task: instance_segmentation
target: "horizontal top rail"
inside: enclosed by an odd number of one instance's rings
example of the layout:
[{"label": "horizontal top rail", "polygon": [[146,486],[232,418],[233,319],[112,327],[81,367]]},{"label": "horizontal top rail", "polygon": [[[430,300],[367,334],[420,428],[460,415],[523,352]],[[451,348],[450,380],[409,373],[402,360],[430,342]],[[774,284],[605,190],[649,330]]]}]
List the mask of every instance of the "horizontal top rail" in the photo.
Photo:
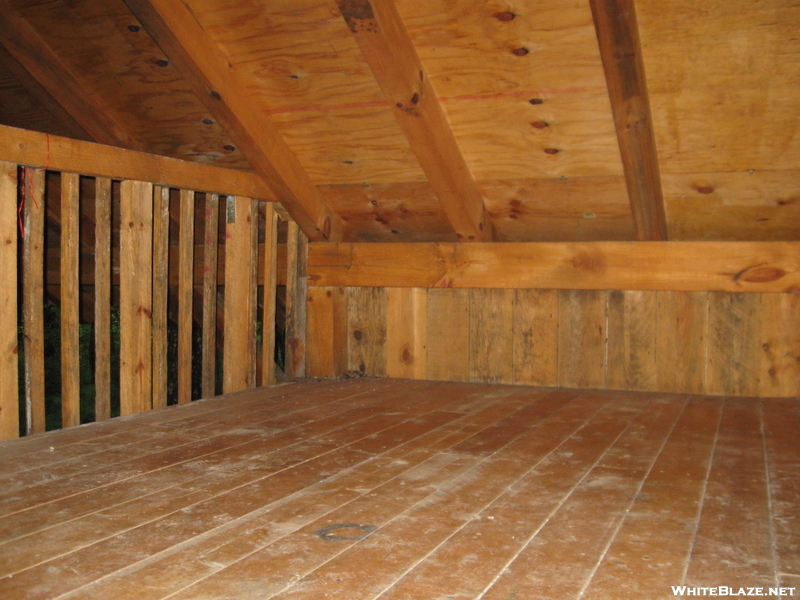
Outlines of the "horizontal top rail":
[{"label": "horizontal top rail", "polygon": [[198,191],[250,197],[263,200],[275,201],[275,196],[269,188],[256,174],[220,167],[207,165],[79,140],[0,125],[0,160],[18,164],[86,175],[143,181]]}]

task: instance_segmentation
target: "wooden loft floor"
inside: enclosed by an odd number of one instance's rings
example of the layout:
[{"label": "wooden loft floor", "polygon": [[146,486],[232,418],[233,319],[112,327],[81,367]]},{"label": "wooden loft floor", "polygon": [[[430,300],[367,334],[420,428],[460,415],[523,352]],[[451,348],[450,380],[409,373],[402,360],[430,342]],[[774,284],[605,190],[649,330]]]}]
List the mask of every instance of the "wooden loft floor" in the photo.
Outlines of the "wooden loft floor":
[{"label": "wooden loft floor", "polygon": [[795,399],[767,400],[377,379],[296,382],[36,436],[0,443],[0,598],[119,599],[303,598],[392,599],[481,598],[488,600],[548,598],[674,598],[671,586],[800,587],[800,402]]}]

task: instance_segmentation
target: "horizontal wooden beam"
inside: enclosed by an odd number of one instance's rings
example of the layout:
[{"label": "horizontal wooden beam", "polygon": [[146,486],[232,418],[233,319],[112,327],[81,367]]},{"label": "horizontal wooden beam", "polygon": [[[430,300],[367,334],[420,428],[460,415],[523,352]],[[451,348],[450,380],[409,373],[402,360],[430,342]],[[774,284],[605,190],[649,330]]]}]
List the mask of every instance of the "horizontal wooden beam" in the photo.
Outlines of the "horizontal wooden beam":
[{"label": "horizontal wooden beam", "polygon": [[196,163],[74,139],[46,134],[0,125],[0,160],[19,164],[87,175],[141,181],[204,192],[212,192],[230,195],[241,195],[271,201],[275,200],[274,194],[262,180],[255,174]]},{"label": "horizontal wooden beam", "polygon": [[639,240],[667,240],[667,228],[661,181],[637,23],[633,0],[590,0],[591,7],[609,94],[634,222]]},{"label": "horizontal wooden beam", "polygon": [[222,126],[254,169],[274,191],[275,195],[309,238],[318,241],[338,241],[342,239],[343,224],[340,218],[329,206],[294,153],[265,113],[265,107],[255,100],[252,93],[241,80],[223,52],[197,20],[190,8],[183,2],[171,0],[123,0],[194,91],[198,98]]},{"label": "horizontal wooden beam", "polygon": [[586,243],[354,243],[309,245],[308,285],[319,286],[368,286],[415,287],[664,290],[752,292],[800,292],[800,242],[590,242]]},{"label": "horizontal wooden beam", "polygon": [[393,111],[396,118],[459,240],[490,241],[496,238],[496,232],[483,200],[480,190],[470,171],[429,78],[425,72],[412,41],[393,0],[337,0],[338,7]]}]

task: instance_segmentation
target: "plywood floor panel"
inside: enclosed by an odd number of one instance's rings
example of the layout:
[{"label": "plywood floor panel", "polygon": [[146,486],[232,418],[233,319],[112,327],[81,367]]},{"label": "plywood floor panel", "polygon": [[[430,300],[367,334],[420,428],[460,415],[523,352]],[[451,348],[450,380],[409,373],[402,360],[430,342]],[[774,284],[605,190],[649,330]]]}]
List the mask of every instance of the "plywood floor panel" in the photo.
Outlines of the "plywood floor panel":
[{"label": "plywood floor panel", "polygon": [[16,489],[0,488],[0,598],[118,599],[323,598],[419,600],[435,598],[673,598],[671,585],[793,586],[798,580],[800,457],[795,440],[800,401],[538,388],[519,386],[366,378],[352,381],[296,382],[0,444],[0,481]]}]

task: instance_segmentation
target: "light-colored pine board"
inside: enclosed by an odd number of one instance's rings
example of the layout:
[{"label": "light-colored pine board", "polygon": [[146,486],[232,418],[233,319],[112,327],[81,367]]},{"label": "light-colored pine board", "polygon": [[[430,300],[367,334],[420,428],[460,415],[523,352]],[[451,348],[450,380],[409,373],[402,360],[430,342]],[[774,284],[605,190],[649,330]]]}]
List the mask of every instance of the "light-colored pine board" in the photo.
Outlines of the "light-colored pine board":
[{"label": "light-colored pine board", "polygon": [[334,303],[333,296],[335,292],[335,288],[317,287],[312,287],[308,289],[306,344],[307,342],[306,373],[309,377],[335,377],[337,374],[334,367]]},{"label": "light-colored pine board", "polygon": [[79,270],[80,236],[80,201],[79,178],[77,174],[62,173],[61,180],[60,250],[61,254],[60,267],[61,274],[60,287],[61,365],[61,403],[62,427],[72,427],[80,424],[80,372],[79,327],[80,305]]},{"label": "light-colored pine board", "polygon": [[[177,394],[178,403],[186,403],[192,401],[193,325],[193,269],[195,195],[194,191],[182,189],[179,195],[179,228],[178,251],[179,258],[178,309],[178,390]],[[237,265],[237,277],[240,272],[242,265]]]},{"label": "light-colored pine board", "polygon": [[229,273],[236,273],[236,277],[226,279],[225,292],[225,302],[223,374],[223,393],[229,393],[255,387],[255,360],[256,274],[257,210],[254,199],[228,196],[225,254]]},{"label": "light-colored pine board", "polygon": [[608,389],[616,389],[642,391],[657,391],[656,382],[656,369],[658,348],[656,341],[657,292],[627,291],[613,291],[608,292],[608,312],[607,385]]},{"label": "light-colored pine board", "polygon": [[388,288],[386,292],[387,303],[386,348],[386,376],[414,379],[425,379],[427,362],[427,290],[418,288]]},{"label": "light-colored pine board", "polygon": [[288,230],[287,247],[287,270],[285,354],[285,371],[288,378],[300,378],[306,375],[306,336],[307,272],[308,240],[295,221],[290,221]]},{"label": "light-colored pine board", "polygon": [[558,386],[558,292],[554,290],[521,290],[514,290],[513,311],[513,351],[514,383],[529,385]]},{"label": "light-colored pine board", "polygon": [[348,310],[349,296],[348,289],[343,287],[333,288],[333,352],[334,376],[340,376],[348,370],[348,353],[349,337],[348,320],[349,308]]},{"label": "light-colored pine board", "polygon": [[182,188],[247,195],[272,200],[274,195],[263,181],[255,174],[123,149],[65,137],[56,136],[0,125],[0,159],[62,171],[70,171],[89,175],[147,181]]},{"label": "light-colored pine board", "polygon": [[152,406],[152,371],[153,367],[152,332],[152,309],[153,185],[145,182],[123,181],[121,185],[120,276],[120,323],[121,327],[120,356],[120,400],[121,414],[125,415],[150,410]]},{"label": "light-colored pine board", "polygon": [[559,294],[558,360],[559,378],[559,385],[565,387],[590,388],[604,388],[606,384],[606,292],[594,290],[561,290]]},{"label": "light-colored pine board", "polygon": [[278,264],[278,219],[275,203],[266,203],[265,210],[265,232],[264,247],[263,280],[262,353],[262,380],[261,385],[270,385],[275,382],[276,373],[275,356],[275,331]]},{"label": "light-colored pine board", "polygon": [[652,242],[510,243],[395,243],[364,243],[312,244],[309,253],[309,275],[312,285],[353,286],[493,288],[595,289],[755,292],[794,292],[800,288],[800,242]]},{"label": "light-colored pine board", "polygon": [[347,313],[347,364],[348,370],[374,376],[386,376],[387,307],[386,290],[382,288],[359,288],[348,288]]},{"label": "light-colored pine board", "polygon": [[0,272],[5,283],[0,290],[0,319],[2,335],[0,346],[0,439],[16,438],[19,434],[19,424],[20,420],[18,404],[19,385],[17,325],[18,321],[17,308],[17,225],[17,195],[18,169],[16,164],[1,162],[0,167],[0,240],[2,244],[0,251]]},{"label": "light-colored pine board", "polygon": [[45,432],[45,386],[43,298],[44,294],[44,271],[45,177],[44,170],[26,167],[21,170],[24,208],[24,237],[22,241],[23,257],[22,279],[23,291],[23,323],[24,333],[26,434]]},{"label": "light-colored pine board", "polygon": [[95,182],[95,271],[94,275],[95,283],[94,329],[95,337],[95,363],[94,367],[95,399],[95,421],[107,420],[111,415],[111,401],[112,387],[111,364],[112,342],[111,317],[112,249],[111,231],[112,227],[112,203],[111,180],[107,178],[97,178]]},{"label": "light-colored pine board", "polygon": [[514,377],[513,350],[513,304],[514,294],[513,290],[470,290],[469,325],[469,377],[471,381],[477,381],[503,383],[511,383]]},{"label": "light-colored pine board", "polygon": [[657,375],[657,390],[668,392],[701,393],[705,390],[705,379],[708,326],[708,294],[704,292],[658,291],[657,297],[656,363]]},{"label": "light-colored pine board", "polygon": [[168,361],[168,308],[169,284],[171,272],[169,261],[170,189],[166,186],[154,186],[153,228],[152,305],[152,336],[153,358],[152,391],[153,408],[167,407],[169,370]]},{"label": "light-colored pine board", "polygon": [[761,294],[760,308],[758,317],[760,329],[759,339],[760,361],[758,372],[758,395],[764,397],[776,396],[783,397],[800,397],[800,295],[768,294]]},{"label": "light-colored pine board", "polygon": [[202,398],[209,398],[215,395],[216,391],[217,314],[217,276],[219,240],[219,194],[205,194],[204,216],[203,282],[202,329],[202,352],[201,359],[202,363],[201,388]]},{"label": "light-colored pine board", "polygon": [[[759,403],[744,399],[728,399],[724,402],[717,440],[714,451],[690,562],[684,578],[687,586],[712,586],[717,581],[726,580],[731,587],[750,586],[766,587],[775,586],[776,569],[772,530],[762,422]],[[731,536],[731,531],[743,529],[748,532],[748,536]]]},{"label": "light-colored pine board", "polygon": [[427,352],[427,378],[435,380],[468,381],[469,377],[469,290],[431,289],[428,293],[427,332],[428,347]]},{"label": "light-colored pine board", "polygon": [[760,324],[760,294],[709,293],[707,359],[705,389],[706,393],[727,395],[754,396],[758,393],[759,350],[758,343]]}]

